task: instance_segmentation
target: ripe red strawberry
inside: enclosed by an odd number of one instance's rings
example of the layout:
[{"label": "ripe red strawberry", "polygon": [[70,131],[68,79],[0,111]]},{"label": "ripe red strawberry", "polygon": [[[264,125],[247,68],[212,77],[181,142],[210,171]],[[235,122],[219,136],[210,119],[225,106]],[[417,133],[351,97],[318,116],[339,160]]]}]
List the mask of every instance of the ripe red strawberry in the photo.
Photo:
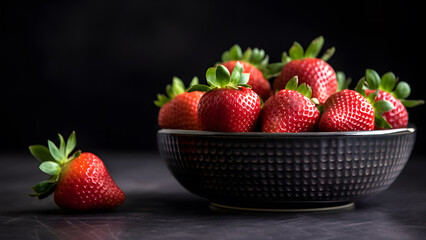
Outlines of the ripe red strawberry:
[{"label": "ripe red strawberry", "polygon": [[351,131],[374,130],[374,107],[360,94],[353,90],[345,89],[330,96],[323,106],[323,112],[318,125],[318,129],[321,131]]},{"label": "ripe red strawberry", "polygon": [[260,100],[258,95],[246,84],[249,78],[249,74],[243,72],[243,64],[237,63],[231,75],[224,65],[218,65],[217,68],[208,68],[206,75],[207,81],[210,86],[204,85],[195,85],[187,91],[208,91],[202,97],[199,102],[198,109],[198,117],[202,130],[212,131],[233,132],[244,132],[253,131],[256,125],[260,111]]},{"label": "ripe red strawberry", "polygon": [[329,97],[323,106],[323,111],[317,128],[321,131],[364,131],[373,130],[375,123],[385,127],[389,127],[387,122],[379,114],[393,109],[393,105],[389,101],[383,100],[374,102],[375,94],[370,95],[367,100],[363,86],[364,82],[362,78],[357,86],[356,91],[346,89],[335,93]]},{"label": "ripe red strawberry", "polygon": [[300,83],[305,83],[312,88],[312,96],[318,99],[320,104],[324,103],[330,95],[337,91],[337,81],[335,72],[331,66],[326,61],[331,57],[334,52],[334,48],[329,49],[320,59],[317,56],[323,45],[324,41],[323,37],[319,37],[314,39],[305,52],[299,43],[295,42],[289,50],[289,57],[284,51],[281,64],[275,64],[268,67],[277,69],[280,66],[284,65],[279,74],[275,79],[273,85],[274,90],[283,89],[289,80],[294,76],[298,76]]},{"label": "ripe red strawberry", "polygon": [[230,50],[223,53],[222,56],[222,62],[221,64],[227,68],[229,72],[232,72],[238,61],[243,65],[244,69],[243,73],[249,73],[250,75],[249,79],[247,84],[251,86],[253,91],[256,92],[265,102],[272,94],[271,85],[267,79],[268,77],[266,69],[269,59],[264,50],[256,48],[252,49],[248,47],[244,53],[243,53],[239,45],[234,45]]},{"label": "ripe red strawberry", "polygon": [[[375,101],[383,100],[387,100],[393,104],[395,108],[387,112],[381,114],[384,119],[389,123],[392,128],[402,128],[408,126],[408,113],[405,107],[414,107],[425,102],[422,100],[409,100],[405,99],[410,95],[411,90],[409,86],[406,82],[402,81],[397,84],[397,79],[392,72],[385,73],[381,78],[377,72],[371,69],[367,69],[365,77],[369,89],[366,90],[367,96],[374,93],[379,90]],[[381,127],[376,125],[375,129],[384,129]]]},{"label": "ripe red strawberry", "polygon": [[[201,129],[198,122],[197,111],[198,103],[204,93],[199,91],[189,93],[187,92],[183,83],[179,78],[175,77],[174,76],[172,85],[167,85],[166,90],[168,96],[158,94],[158,99],[154,103],[156,106],[161,107],[159,112],[158,119],[158,123],[161,128],[180,129],[193,130],[199,130]],[[195,76],[191,82],[191,86],[197,84],[198,84],[198,80]]]},{"label": "ripe red strawberry", "polygon": [[297,76],[291,79],[287,84],[285,89],[279,91],[265,102],[261,111],[262,129],[263,132],[303,132],[312,131],[318,122],[320,114],[313,101],[317,102],[316,98],[312,100],[310,98],[312,93],[311,88],[305,84],[302,84],[297,88],[298,81]]},{"label": "ripe red strawberry", "polygon": [[[407,126],[408,124],[408,113],[401,101],[392,96],[393,95],[389,93],[382,90],[379,90],[379,92],[377,96],[376,101],[382,100],[386,100],[390,102],[394,105],[395,108],[387,112],[383,113],[382,114],[382,115],[392,127],[393,128],[402,128]],[[376,90],[372,90],[366,89],[366,92],[367,96],[376,92]],[[377,126],[376,125],[375,129],[384,129]]]},{"label": "ripe red strawberry", "polygon": [[49,140],[48,143],[49,148],[41,145],[34,145],[29,147],[32,155],[42,162],[39,168],[44,172],[52,176],[46,181],[43,181],[33,187],[34,193],[29,195],[42,199],[53,193],[55,202],[60,208],[68,210],[103,210],[116,208],[124,202],[125,196],[121,189],[116,185],[110,176],[102,160],[92,153],[81,153],[81,151],[77,151],[70,157],[68,157],[75,147],[76,143],[75,133],[73,132],[68,139],[66,145],[62,136],[59,133],[60,145],[59,149],[55,144]]}]

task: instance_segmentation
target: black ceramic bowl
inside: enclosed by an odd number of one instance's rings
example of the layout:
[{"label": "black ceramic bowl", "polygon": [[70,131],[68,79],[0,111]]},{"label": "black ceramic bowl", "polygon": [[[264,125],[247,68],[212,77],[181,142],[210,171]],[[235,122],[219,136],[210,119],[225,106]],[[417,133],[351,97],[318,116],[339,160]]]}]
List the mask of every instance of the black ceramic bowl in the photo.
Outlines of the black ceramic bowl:
[{"label": "black ceramic bowl", "polygon": [[165,129],[158,131],[157,137],[160,154],[166,160],[168,167],[177,180],[190,192],[208,199],[213,206],[240,209],[275,211],[314,210],[340,208],[351,206],[356,200],[385,190],[397,178],[410,156],[415,140],[415,128],[403,128],[401,129],[349,132],[272,133],[253,132],[249,133],[231,133]]}]

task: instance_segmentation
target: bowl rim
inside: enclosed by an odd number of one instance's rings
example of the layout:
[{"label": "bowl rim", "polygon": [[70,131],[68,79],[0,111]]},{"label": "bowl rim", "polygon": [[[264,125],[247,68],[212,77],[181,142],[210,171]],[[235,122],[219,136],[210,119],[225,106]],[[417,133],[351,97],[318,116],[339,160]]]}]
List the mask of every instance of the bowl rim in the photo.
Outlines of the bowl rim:
[{"label": "bowl rim", "polygon": [[405,128],[389,129],[382,130],[362,131],[353,131],[331,132],[309,132],[287,133],[276,133],[254,132],[219,132],[209,131],[193,130],[171,129],[162,129],[158,130],[158,134],[186,135],[207,136],[213,136],[236,137],[324,137],[347,136],[379,136],[384,135],[405,134],[412,133],[416,132],[416,128],[411,125]]}]

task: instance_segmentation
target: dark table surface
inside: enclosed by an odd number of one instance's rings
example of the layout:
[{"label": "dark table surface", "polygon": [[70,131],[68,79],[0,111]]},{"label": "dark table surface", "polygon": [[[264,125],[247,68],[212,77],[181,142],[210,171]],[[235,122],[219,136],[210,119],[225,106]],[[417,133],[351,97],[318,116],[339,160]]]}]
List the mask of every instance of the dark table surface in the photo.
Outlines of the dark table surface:
[{"label": "dark table surface", "polygon": [[389,189],[381,193],[358,201],[353,209],[327,212],[293,213],[264,213],[217,211],[210,209],[208,201],[192,194],[183,189],[169,172],[163,160],[155,153],[114,153],[99,151],[95,153],[102,158],[115,181],[127,196],[126,202],[114,211],[80,214],[63,212],[54,203],[52,197],[42,200],[29,198],[30,187],[46,177],[38,168],[38,162],[28,154],[0,154],[1,161],[0,176],[0,239],[246,239],[407,239],[426,239],[426,156],[413,155],[399,177]]}]

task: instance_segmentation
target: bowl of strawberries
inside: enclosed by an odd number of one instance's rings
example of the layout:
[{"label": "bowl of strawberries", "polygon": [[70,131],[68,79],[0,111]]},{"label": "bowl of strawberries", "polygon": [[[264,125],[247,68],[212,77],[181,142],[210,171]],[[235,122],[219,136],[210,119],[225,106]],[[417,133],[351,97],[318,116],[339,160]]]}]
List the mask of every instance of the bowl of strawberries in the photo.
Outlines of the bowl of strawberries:
[{"label": "bowl of strawberries", "polygon": [[[291,47],[288,55],[284,53],[281,62],[268,64],[268,59],[263,50],[249,48],[243,53],[237,44],[222,55],[222,63],[208,69],[206,73],[207,86],[198,84],[198,79],[194,78],[189,88],[185,88],[183,82],[176,78],[166,89],[167,95],[159,95],[155,104],[161,107],[158,118],[159,130],[157,134],[158,149],[176,180],[190,192],[208,199],[212,207],[243,210],[268,211],[307,211],[326,210],[352,207],[357,200],[383,191],[388,188],[401,172],[409,158],[415,142],[416,128],[408,123],[408,114],[406,108],[422,104],[423,100],[406,100],[411,91],[407,83],[398,81],[392,72],[381,75],[369,68],[353,90],[347,89],[349,82],[341,72],[336,73],[326,61],[334,52],[334,48],[327,50],[321,58],[316,58],[323,45],[323,38],[319,37],[312,42],[305,52],[297,42]],[[266,79],[275,77],[272,86]]]}]

